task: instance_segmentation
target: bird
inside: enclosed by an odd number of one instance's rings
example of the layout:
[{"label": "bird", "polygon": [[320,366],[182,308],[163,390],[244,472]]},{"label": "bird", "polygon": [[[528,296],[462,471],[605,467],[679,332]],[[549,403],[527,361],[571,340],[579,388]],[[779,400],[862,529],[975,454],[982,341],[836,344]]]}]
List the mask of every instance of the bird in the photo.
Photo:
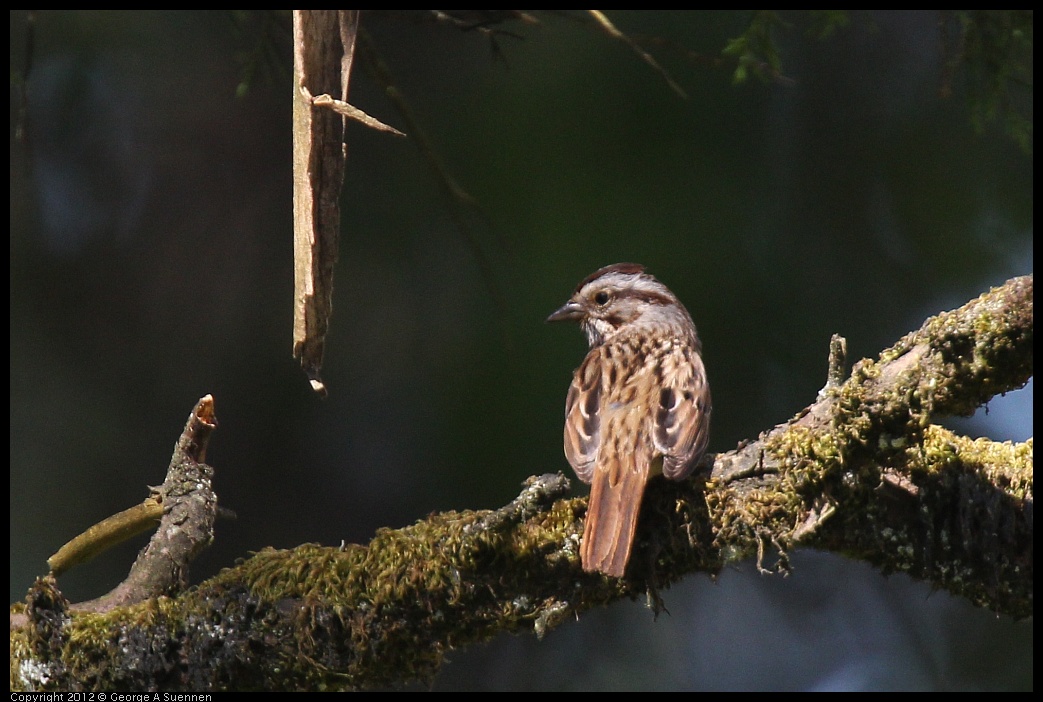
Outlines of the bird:
[{"label": "bird", "polygon": [[712,401],[697,330],[686,308],[664,284],[635,263],[618,263],[600,268],[580,282],[570,299],[547,318],[547,322],[577,321],[587,337],[589,352],[574,373],[565,403],[564,454],[580,480],[591,485],[580,552],[583,570],[622,578],[632,551],[642,499],[649,480],[659,473],[672,480],[684,480],[695,468],[708,446]]}]

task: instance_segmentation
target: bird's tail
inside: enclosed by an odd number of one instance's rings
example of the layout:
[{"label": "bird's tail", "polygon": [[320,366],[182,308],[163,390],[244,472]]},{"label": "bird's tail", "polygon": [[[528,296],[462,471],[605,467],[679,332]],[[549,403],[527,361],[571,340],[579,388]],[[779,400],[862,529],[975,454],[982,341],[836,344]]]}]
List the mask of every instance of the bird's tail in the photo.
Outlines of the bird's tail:
[{"label": "bird's tail", "polygon": [[622,577],[629,559],[633,543],[643,495],[649,475],[649,464],[632,454],[625,457],[606,460],[606,465],[599,465],[594,470],[581,550],[582,568],[588,572],[597,571],[613,577]]}]

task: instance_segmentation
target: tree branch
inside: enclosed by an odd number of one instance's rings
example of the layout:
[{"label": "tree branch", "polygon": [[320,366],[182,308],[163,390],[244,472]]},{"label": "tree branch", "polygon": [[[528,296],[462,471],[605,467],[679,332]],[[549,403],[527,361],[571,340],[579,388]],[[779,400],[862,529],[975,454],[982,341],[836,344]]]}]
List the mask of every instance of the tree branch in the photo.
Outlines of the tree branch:
[{"label": "tree branch", "polygon": [[560,474],[531,479],[521,497],[498,511],[443,512],[400,530],[381,529],[367,546],[269,548],[177,597],[161,597],[101,614],[76,614],[49,578],[37,581],[23,606],[27,622],[11,631],[11,690],[356,689],[433,677],[446,651],[508,631],[535,630],[539,635],[583,611],[625,597],[650,594],[693,571],[717,572],[726,563],[756,555],[760,566],[775,551],[774,569],[788,572],[787,552],[798,545],[826,549],[869,561],[885,572],[900,570],[1011,617],[1032,615],[1032,441],[1016,445],[965,439],[930,423],[937,416],[968,413],[994,395],[1021,387],[1032,374],[1032,276],[1016,278],[956,310],[936,316],[875,359],[859,361],[846,381],[837,381],[843,344],[832,343],[830,381],[813,403],[794,418],[730,452],[704,459],[710,474],[681,483],[653,482],[646,496],[634,554],[625,580],[582,573],[577,555],[586,499],[564,499],[569,484]]},{"label": "tree branch", "polygon": [[1032,615],[1032,440],[1016,446],[985,441],[972,442],[929,423],[937,416],[968,415],[994,395],[1022,387],[1033,374],[1032,275],[1013,279],[956,310],[935,316],[874,360],[861,360],[843,385],[825,389],[818,400],[793,419],[716,462],[707,493],[717,543],[736,559],[762,552],[767,539],[780,551],[779,570],[786,569],[786,550],[800,543],[868,560],[886,572],[903,571],[994,610],[1019,618]]}]

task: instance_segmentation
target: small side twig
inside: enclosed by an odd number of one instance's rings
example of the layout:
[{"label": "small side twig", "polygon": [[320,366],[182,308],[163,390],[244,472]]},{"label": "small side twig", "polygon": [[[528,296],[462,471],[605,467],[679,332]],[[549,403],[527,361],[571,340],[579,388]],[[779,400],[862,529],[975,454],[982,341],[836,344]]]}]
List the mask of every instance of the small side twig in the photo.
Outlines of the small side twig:
[{"label": "small side twig", "polygon": [[155,490],[164,510],[159,527],[149,543],[139,555],[125,580],[108,594],[91,601],[73,605],[72,610],[102,612],[180,590],[186,586],[189,563],[211,543],[217,511],[217,497],[211,486],[213,469],[204,462],[210,436],[217,425],[212,396],[208,395],[200,399],[193,410],[175,447],[164,483]]},{"label": "small side twig", "polygon": [[74,566],[87,562],[115,546],[135,536],[159,525],[163,512],[162,499],[158,492],[154,491],[143,502],[109,517],[94,525],[65,544],[47,560],[52,575],[57,577]]},{"label": "small side twig", "polygon": [[312,105],[318,107],[327,107],[340,115],[358,122],[370,128],[403,137],[408,135],[372,116],[360,109],[342,100],[336,99],[326,94],[311,97]]},{"label": "small side twig", "polygon": [[820,398],[831,389],[838,387],[845,381],[847,373],[847,345],[846,338],[838,334],[833,334],[830,341],[828,361],[827,382],[819,394]]}]

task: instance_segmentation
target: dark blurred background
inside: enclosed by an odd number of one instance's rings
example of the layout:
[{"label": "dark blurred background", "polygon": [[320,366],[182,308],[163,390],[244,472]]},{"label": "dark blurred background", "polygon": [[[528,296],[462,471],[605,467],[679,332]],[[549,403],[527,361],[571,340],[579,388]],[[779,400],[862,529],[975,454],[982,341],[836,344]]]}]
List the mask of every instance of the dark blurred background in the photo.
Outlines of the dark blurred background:
[{"label": "dark blurred background", "polygon": [[[367,541],[379,526],[401,527],[438,510],[498,507],[513,498],[528,475],[567,469],[560,436],[566,387],[587,346],[579,330],[542,323],[585,275],[608,262],[641,261],[685,302],[700,330],[714,392],[713,452],[727,450],[805,407],[824,383],[829,335],[846,335],[851,361],[874,355],[932,315],[1032,269],[1032,158],[995,123],[975,131],[960,71],[946,100],[939,96],[948,61],[934,12],[859,14],[827,40],[808,38],[803,14],[786,15],[775,33],[785,80],[732,84],[733,63],[707,61],[747,27],[749,13],[613,12],[608,15],[625,33],[663,39],[655,54],[691,97],[682,99],[627,47],[570,18],[541,15],[541,25],[514,24],[496,40],[410,15],[364,16],[362,22],[448,170],[482,207],[462,215],[481,257],[458,228],[459,212],[412,143],[351,124],[333,319],[323,375],[332,395],[318,401],[291,356],[290,15],[233,15],[216,12],[42,12],[37,15],[24,120],[18,83],[26,63],[26,13],[11,12],[11,601],[20,600],[56,548],[94,522],[138,502],[163,478],[172,447],[198,397],[212,392],[220,425],[208,454],[222,503],[238,513],[193,567],[196,582],[263,546]],[[790,578],[760,576],[751,562],[735,565],[715,580],[696,574],[664,594],[668,612],[655,620],[643,602],[622,602],[565,624],[543,639],[517,635],[451,654],[433,688],[480,690],[579,689],[1031,690],[1032,622],[1015,623],[920,583],[827,553],[796,553]],[[989,412],[949,426],[998,440],[1025,440],[1032,432],[1032,386],[990,402]],[[122,580],[145,535],[60,578],[73,601],[98,596]],[[350,85],[352,103],[394,126],[406,126],[360,62]]]}]

